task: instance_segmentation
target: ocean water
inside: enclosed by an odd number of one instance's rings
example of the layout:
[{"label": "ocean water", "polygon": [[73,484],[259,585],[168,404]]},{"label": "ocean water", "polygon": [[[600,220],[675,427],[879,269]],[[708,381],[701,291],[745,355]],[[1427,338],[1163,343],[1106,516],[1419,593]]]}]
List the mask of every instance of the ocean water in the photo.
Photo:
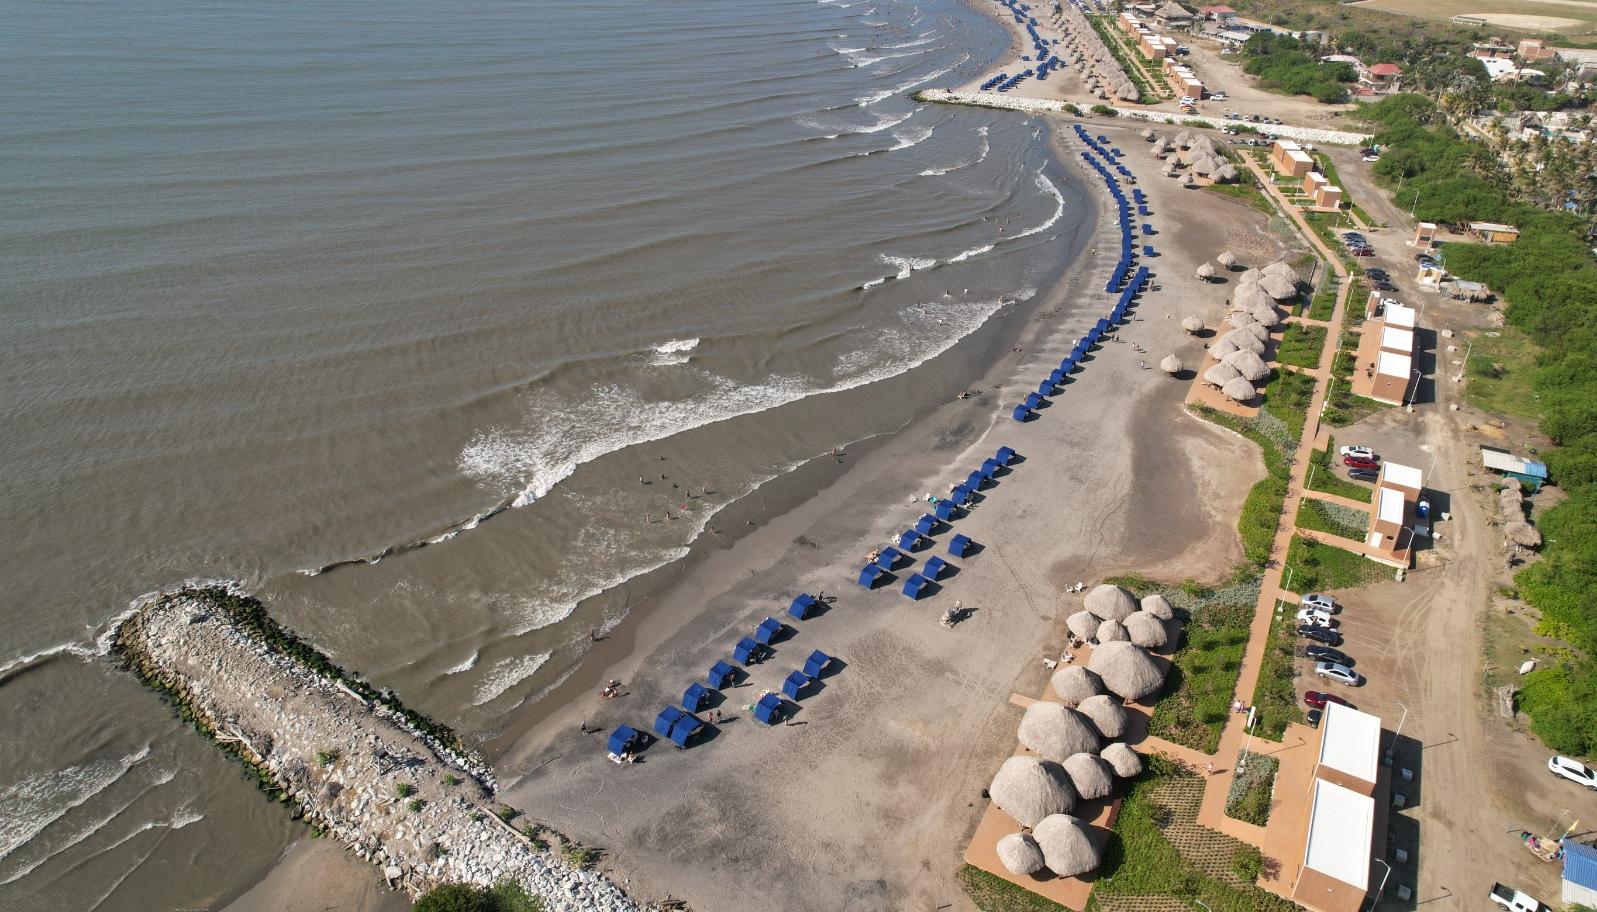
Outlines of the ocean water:
[{"label": "ocean water", "polygon": [[892,430],[967,385],[989,362],[1002,316],[1057,278],[1087,210],[1073,178],[1050,160],[1042,126],[1018,115],[915,104],[911,91],[965,80],[1005,49],[1004,31],[955,0],[526,3],[420,0],[411,4],[12,0],[0,33],[0,263],[1,552],[8,596],[0,605],[0,908],[133,909],[199,907],[227,900],[261,874],[300,829],[152,696],[99,655],[98,639],[138,596],[196,578],[235,579],[267,600],[279,618],[419,708],[483,739],[569,674],[600,631],[634,609],[641,583],[716,528],[715,512],[822,453]]}]

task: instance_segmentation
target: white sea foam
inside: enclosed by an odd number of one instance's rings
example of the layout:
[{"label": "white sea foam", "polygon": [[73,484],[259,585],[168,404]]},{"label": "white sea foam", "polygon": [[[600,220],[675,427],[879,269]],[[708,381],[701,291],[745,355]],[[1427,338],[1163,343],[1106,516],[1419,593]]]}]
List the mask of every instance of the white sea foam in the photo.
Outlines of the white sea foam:
[{"label": "white sea foam", "polygon": [[995,244],[988,244],[973,248],[968,249],[950,258],[947,262],[950,264],[958,263],[989,252],[994,249]]},{"label": "white sea foam", "polygon": [[844,134],[869,134],[891,129],[906,121],[919,111],[919,107],[898,115],[877,115],[876,123],[862,125],[820,120],[812,116],[798,118],[796,122],[803,126],[813,129],[833,131],[825,135],[825,139],[835,139]]},{"label": "white sea foam", "polygon": [[926,127],[924,128],[913,128],[894,133],[894,137],[899,141],[886,151],[897,151],[913,147],[930,137],[934,131],[934,127]]},{"label": "white sea foam", "polygon": [[1034,235],[1047,230],[1057,223],[1064,214],[1066,204],[1064,196],[1057,186],[1047,177],[1043,170],[1039,169],[1035,176],[1035,181],[1039,189],[1052,196],[1056,202],[1056,209],[1052,215],[1042,223],[1021,233],[1011,236],[1010,241]]},{"label": "white sea foam", "polygon": [[887,264],[897,267],[897,271],[893,278],[897,280],[906,279],[916,271],[921,271],[935,267],[939,261],[935,258],[901,257],[881,254],[880,258]]},{"label": "white sea foam", "polygon": [[84,659],[93,658],[101,653],[97,649],[80,643],[64,643],[11,659],[0,665],[0,681],[15,672],[42,661],[61,655],[72,655]]},{"label": "white sea foam", "polygon": [[513,687],[530,677],[550,659],[551,653],[546,653],[508,658],[495,664],[477,688],[473,702],[473,706],[480,706],[497,699]]},{"label": "white sea foam", "polygon": [[42,776],[32,776],[0,790],[0,806],[7,810],[0,817],[0,858],[4,858],[62,817],[109,787],[150,756],[150,747],[146,745],[138,751],[122,758],[96,760],[58,770]]},{"label": "white sea foam", "polygon": [[888,98],[912,90],[946,74],[969,60],[968,53],[948,66],[910,79],[891,88],[876,91],[856,99],[856,103],[861,107],[868,107]]},{"label": "white sea foam", "polygon": [[480,658],[480,651],[474,650],[470,656],[460,663],[446,670],[444,674],[453,675],[463,673],[472,669],[476,666]]},{"label": "white sea foam", "polygon": [[929,168],[920,172],[920,176],[941,176],[959,170],[977,165],[984,161],[990,151],[989,126],[978,127],[977,133],[980,138],[980,144],[979,151],[973,158],[945,168]]},{"label": "white sea foam", "polygon": [[[64,841],[36,859],[24,865],[0,882],[0,886],[7,885],[23,878],[50,860],[92,837],[122,814],[137,801],[153,789],[172,782],[177,774],[174,770],[164,770],[149,784],[108,814],[92,824],[79,827]],[[135,829],[135,833],[151,828],[158,824],[147,822]],[[126,842],[125,838],[116,844]],[[188,824],[184,823],[174,829]]]},{"label": "white sea foam", "polygon": [[654,347],[652,351],[651,363],[660,366],[667,366],[687,363],[691,358],[691,352],[695,350],[702,341],[698,338],[671,340]]}]

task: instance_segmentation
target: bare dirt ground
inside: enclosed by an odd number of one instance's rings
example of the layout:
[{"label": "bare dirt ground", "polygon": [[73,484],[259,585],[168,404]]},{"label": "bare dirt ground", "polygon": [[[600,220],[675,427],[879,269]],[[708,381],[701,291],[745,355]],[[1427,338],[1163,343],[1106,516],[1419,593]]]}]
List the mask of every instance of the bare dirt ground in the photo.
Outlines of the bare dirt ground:
[{"label": "bare dirt ground", "polygon": [[1256,79],[1242,72],[1239,55],[1220,55],[1220,43],[1188,35],[1181,38],[1190,51],[1186,61],[1211,93],[1223,93],[1228,96],[1225,101],[1205,100],[1198,105],[1200,114],[1213,118],[1223,118],[1227,111],[1281,118],[1286,124],[1315,128],[1341,130],[1355,129],[1343,114],[1356,108],[1353,104],[1333,105],[1323,104],[1308,96],[1288,96],[1270,92],[1258,87]]}]

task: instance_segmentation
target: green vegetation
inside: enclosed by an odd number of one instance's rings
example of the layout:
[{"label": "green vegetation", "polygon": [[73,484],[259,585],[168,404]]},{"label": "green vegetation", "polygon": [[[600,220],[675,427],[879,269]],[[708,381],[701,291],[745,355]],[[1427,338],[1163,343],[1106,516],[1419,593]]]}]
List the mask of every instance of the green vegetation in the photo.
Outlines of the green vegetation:
[{"label": "green vegetation", "polygon": [[1322,544],[1300,536],[1294,536],[1288,550],[1286,564],[1291,572],[1283,587],[1297,593],[1359,587],[1391,578],[1395,570],[1360,555],[1329,545]]},{"label": "green vegetation", "polygon": [[1276,216],[1276,211],[1259,186],[1257,180],[1251,171],[1239,166],[1237,182],[1231,183],[1213,183],[1201,186],[1203,190],[1230,197],[1252,206],[1268,217]]},{"label": "green vegetation", "polygon": [[1334,317],[1334,310],[1339,281],[1333,270],[1326,266],[1321,273],[1321,278],[1312,298],[1307,315],[1311,319],[1328,322]]},{"label": "green vegetation", "polygon": [[1293,452],[1298,441],[1282,421],[1265,411],[1247,420],[1200,404],[1192,407],[1194,413],[1240,434],[1260,446],[1268,475],[1252,488],[1244,501],[1238,526],[1246,562],[1261,569],[1268,560],[1283,509]]},{"label": "green vegetation", "polygon": [[462,780],[458,777],[451,774],[445,774],[442,778],[444,785],[451,788],[455,787],[461,784]]},{"label": "green vegetation", "polygon": [[1318,365],[1328,331],[1323,327],[1293,323],[1289,323],[1284,333],[1277,354],[1277,360],[1283,363],[1311,369]]},{"label": "green vegetation", "polygon": [[975,907],[983,912],[1068,912],[1065,907],[1004,879],[965,863],[958,872],[957,877]]},{"label": "green vegetation", "polygon": [[412,812],[420,812],[425,806],[425,801],[420,798],[412,798],[407,803],[408,809]]},{"label": "green vegetation", "polygon": [[[1327,398],[1327,407],[1321,418],[1328,427],[1340,428],[1353,424],[1376,412],[1391,407],[1383,403],[1353,393],[1351,383],[1356,366],[1356,357],[1354,349],[1344,348],[1338,352],[1332,363],[1332,379]],[[1343,345],[1357,345],[1357,336],[1344,341]]]},{"label": "green vegetation", "polygon": [[396,796],[401,799],[409,798],[416,793],[416,788],[413,784],[406,782],[395,783],[394,789]]},{"label": "green vegetation", "polygon": [[1304,721],[1303,710],[1298,703],[1293,681],[1296,674],[1294,617],[1288,613],[1273,618],[1253,698],[1255,710],[1255,735],[1277,741],[1281,739],[1288,723]]},{"label": "green vegetation", "polygon": [[315,756],[319,766],[326,767],[330,766],[340,758],[341,752],[335,748],[330,750],[318,751]]},{"label": "green vegetation", "polygon": [[1233,855],[1232,864],[1232,872],[1240,879],[1247,881],[1256,881],[1263,872],[1264,867],[1262,853],[1256,847],[1249,845],[1243,845],[1237,849]]},{"label": "green vegetation", "polygon": [[562,853],[568,865],[578,870],[588,870],[596,864],[599,858],[599,851],[592,847],[585,846],[575,843],[567,843],[563,846]]},{"label": "green vegetation", "polygon": [[1327,450],[1312,450],[1310,459],[1312,465],[1306,486],[1310,489],[1340,496],[1366,503],[1373,502],[1373,488],[1350,481],[1338,474],[1332,455],[1337,449],[1333,438]]},{"label": "green vegetation", "polygon": [[1243,71],[1260,78],[1260,86],[1287,94],[1309,95],[1324,103],[1339,103],[1347,100],[1349,94],[1348,85],[1356,81],[1356,74],[1351,65],[1344,63],[1328,63],[1319,61],[1319,46],[1310,46],[1290,37],[1267,32],[1259,32],[1250,37],[1241,50],[1245,59]]},{"label": "green vegetation", "polygon": [[1101,104],[1093,104],[1089,110],[1091,114],[1108,117],[1114,117],[1119,114],[1115,109],[1107,105]]},{"label": "green vegetation", "polygon": [[1355,541],[1363,541],[1368,532],[1368,516],[1366,512],[1341,505],[1310,498],[1302,498],[1296,517],[1297,527],[1326,533]]},{"label": "green vegetation", "polygon": [[1306,413],[1313,396],[1315,381],[1312,376],[1291,371],[1277,369],[1272,372],[1271,378],[1266,388],[1263,412],[1273,416],[1284,424],[1294,445],[1301,436],[1306,417]]},{"label": "green vegetation", "polygon": [[1262,827],[1267,825],[1271,810],[1274,782],[1280,765],[1274,757],[1252,754],[1246,757],[1244,768],[1233,777],[1225,806],[1225,814],[1235,819]]},{"label": "green vegetation", "polygon": [[1522,331],[1508,324],[1499,332],[1481,335],[1472,341],[1466,368],[1468,379],[1464,393],[1469,404],[1488,412],[1533,419],[1540,416],[1540,404],[1533,385],[1540,348]]},{"label": "green vegetation", "polygon": [[508,823],[521,816],[521,812],[513,807],[506,805],[501,805],[495,812],[496,816],[503,822]]},{"label": "green vegetation", "polygon": [[412,908],[412,912],[543,912],[545,906],[542,899],[529,895],[523,888],[507,879],[492,887],[479,887],[467,884],[447,884],[436,887],[420,897]]}]

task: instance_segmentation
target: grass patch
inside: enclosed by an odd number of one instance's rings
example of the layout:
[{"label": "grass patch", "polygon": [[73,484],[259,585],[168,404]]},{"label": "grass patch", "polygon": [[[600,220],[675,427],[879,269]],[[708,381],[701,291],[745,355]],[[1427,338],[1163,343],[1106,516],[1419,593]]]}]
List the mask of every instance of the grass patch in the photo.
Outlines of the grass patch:
[{"label": "grass patch", "polygon": [[1488,412],[1530,419],[1539,418],[1541,411],[1540,404],[1532,386],[1538,356],[1542,350],[1524,332],[1507,324],[1497,333],[1483,334],[1472,340],[1466,366],[1468,381],[1464,390],[1467,403]]},{"label": "grass patch", "polygon": [[1288,723],[1304,721],[1303,709],[1298,702],[1293,682],[1296,676],[1295,655],[1295,619],[1290,613],[1273,617],[1265,652],[1261,660],[1260,671],[1253,699],[1255,710],[1255,735],[1280,742]]},{"label": "grass patch", "polygon": [[1284,333],[1277,354],[1276,361],[1305,368],[1313,368],[1318,366],[1327,334],[1326,328],[1293,323],[1289,323]]},{"label": "grass patch", "polygon": [[1337,473],[1331,454],[1335,452],[1335,442],[1333,438],[1327,450],[1313,450],[1310,459],[1312,465],[1307,482],[1308,489],[1340,496],[1366,503],[1371,503],[1373,498],[1373,488],[1350,481]]},{"label": "grass patch", "polygon": [[1286,563],[1292,572],[1285,588],[1298,593],[1360,587],[1391,578],[1394,572],[1391,568],[1354,553],[1329,545],[1323,544],[1295,535],[1287,552]]},{"label": "grass patch", "polygon": [[1275,779],[1279,768],[1279,762],[1272,757],[1253,754],[1246,758],[1244,769],[1233,777],[1225,806],[1225,814],[1235,819],[1262,827],[1267,825],[1271,809]]},{"label": "grass patch", "polygon": [[1267,216],[1276,216],[1276,211],[1257,184],[1256,180],[1251,173],[1239,168],[1238,180],[1234,183],[1212,183],[1201,187],[1202,190],[1225,196],[1237,200],[1258,210]]},{"label": "grass patch", "polygon": [[1341,227],[1337,223],[1342,217],[1327,213],[1311,212],[1303,212],[1303,217],[1325,245],[1350,273],[1358,274],[1361,270],[1355,258],[1347,252],[1336,232],[1349,229]]},{"label": "grass patch", "polygon": [[1339,284],[1339,280],[1334,271],[1327,266],[1321,274],[1321,279],[1312,297],[1307,316],[1311,319],[1328,322],[1332,319]]},{"label": "grass patch", "polygon": [[1026,889],[969,864],[964,864],[958,872],[957,877],[973,904],[984,912],[1066,912],[1066,908]]},{"label": "grass patch", "polygon": [[[1256,567],[1262,567],[1267,563],[1283,509],[1292,456],[1297,444],[1297,438],[1283,421],[1266,412],[1246,419],[1199,404],[1192,407],[1195,414],[1234,431],[1260,446],[1268,475],[1252,487],[1244,501],[1238,526],[1246,561]],[[1300,434],[1302,421],[1299,415],[1298,430]]]},{"label": "grass patch", "polygon": [[1372,228],[1379,227],[1366,211],[1353,202],[1347,192],[1347,186],[1339,178],[1335,164],[1327,154],[1315,152],[1310,154],[1315,158],[1321,174],[1326,178],[1331,185],[1341,188],[1344,193],[1343,204],[1350,209],[1356,217],[1366,225]]},{"label": "grass patch", "polygon": [[1368,513],[1341,505],[1304,497],[1300,503],[1296,518],[1297,527],[1326,533],[1355,541],[1363,541],[1368,533]]},{"label": "grass patch", "polygon": [[1315,384],[1314,378],[1305,374],[1275,369],[1266,388],[1263,413],[1271,415],[1285,425],[1289,435],[1294,444],[1300,439],[1306,418],[1306,412],[1313,395]]}]

